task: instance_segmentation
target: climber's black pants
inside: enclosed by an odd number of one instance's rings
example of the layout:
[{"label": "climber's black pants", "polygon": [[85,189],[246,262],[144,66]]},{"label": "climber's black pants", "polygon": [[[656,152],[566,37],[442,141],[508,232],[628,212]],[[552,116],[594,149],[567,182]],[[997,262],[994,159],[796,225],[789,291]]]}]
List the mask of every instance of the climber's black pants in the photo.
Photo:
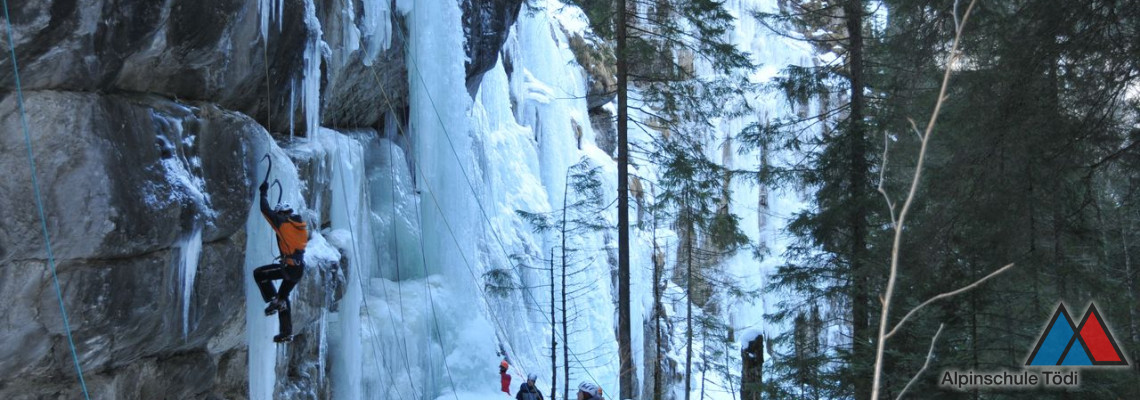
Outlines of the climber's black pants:
[{"label": "climber's black pants", "polygon": [[[289,295],[304,274],[304,265],[289,265],[278,263],[266,265],[253,270],[253,276],[263,298],[267,303],[278,297],[285,301],[286,309],[278,312],[279,320],[279,334],[284,335],[292,335],[291,314],[292,309]],[[279,290],[275,289],[272,280],[282,280]]]}]

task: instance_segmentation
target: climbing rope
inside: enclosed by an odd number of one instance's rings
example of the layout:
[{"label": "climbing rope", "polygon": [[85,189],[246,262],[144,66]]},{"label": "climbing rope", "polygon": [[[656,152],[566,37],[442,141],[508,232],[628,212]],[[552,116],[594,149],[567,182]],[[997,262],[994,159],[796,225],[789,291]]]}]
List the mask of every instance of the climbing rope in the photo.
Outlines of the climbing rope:
[{"label": "climbing rope", "polygon": [[[489,313],[498,331],[497,334],[502,336],[508,347],[511,347],[511,352],[514,353],[514,347],[510,342],[502,323],[494,313],[490,312],[490,305],[487,301],[487,297],[482,287],[477,287],[480,293],[482,301],[487,304]],[[374,70],[369,69],[388,106],[389,110],[393,108],[391,98],[388,94],[378,76]],[[424,175],[423,170],[416,164],[416,170],[423,181],[427,190],[438,210],[440,206],[435,198],[434,193],[431,189],[431,186]],[[465,265],[472,276],[474,281],[478,280],[470,263],[464,253],[460,251],[460,255],[463,259]],[[449,223],[444,216],[443,220],[448,229],[450,235],[458,247],[457,237],[451,228]],[[424,254],[423,238],[421,234],[419,240],[422,262],[426,267],[427,263]],[[409,137],[407,133],[401,125],[397,122],[396,126],[399,133],[405,137]],[[433,314],[433,318],[435,318],[434,311],[434,300],[429,288],[429,298],[432,302]],[[520,359],[516,359],[518,366],[524,370],[527,370]],[[389,147],[389,156],[390,160],[394,160],[394,156],[391,147]],[[417,211],[417,215],[422,216],[418,202],[416,203]],[[394,193],[393,196],[393,220],[395,217]],[[435,321],[437,334],[438,336],[438,321]],[[400,300],[402,305],[402,288],[400,291]],[[396,140],[392,140],[394,146]],[[394,164],[391,165],[394,169]],[[399,280],[396,282],[399,284]]]},{"label": "climbing rope", "polygon": [[46,223],[46,218],[38,182],[33,150],[26,114],[16,55],[7,0],[3,0],[6,27],[17,93],[17,98],[23,132],[28,153],[28,157],[36,204],[38,209],[45,246],[54,285],[69,346],[83,394],[85,399],[90,399],[72,335],[59,281],[57,274],[56,267],[49,234]]},{"label": "climbing rope", "polygon": [[[389,163],[390,173],[393,178],[393,184],[389,186],[390,190],[391,208],[391,213],[390,234],[392,237],[392,242],[393,258],[395,266],[395,275],[397,286],[397,290],[399,305],[401,313],[401,319],[403,319],[404,308],[402,284],[400,272],[399,238],[396,231],[396,219],[397,215],[396,206],[395,187],[394,180],[396,175],[396,171],[394,161],[394,154],[392,150],[392,146],[388,146]],[[402,344],[406,369],[408,369],[410,379],[410,365],[408,357],[407,342],[404,336],[395,334],[395,327],[393,326],[394,336],[398,337]],[[387,285],[383,285],[385,298],[390,298],[387,292]]]},{"label": "climbing rope", "polygon": [[[477,287],[482,299],[488,308],[488,312],[497,329],[497,334],[502,336],[507,346],[511,348],[511,353],[515,352],[514,346],[511,343],[502,322],[498,319],[497,315],[491,312],[489,303],[486,295],[482,287]],[[423,181],[428,193],[431,197],[435,205],[437,210],[441,209],[431,188],[431,185],[419,164],[414,164],[417,174]],[[389,108],[392,109],[392,101],[375,71],[369,69],[373,76]],[[473,268],[463,252],[459,251],[462,258],[467,269],[472,276],[474,281],[478,281]],[[442,210],[440,210],[441,216],[454,242],[459,247],[457,237],[451,228],[450,224],[442,214]],[[409,137],[407,133],[401,125],[397,123],[396,126],[401,135],[405,137]],[[423,238],[421,234],[420,238],[421,258],[423,258],[424,247],[423,246]],[[522,370],[527,371],[521,359],[516,359],[518,365]],[[421,215],[419,204],[417,201],[417,215]],[[423,262],[426,268],[427,263],[425,258]],[[393,157],[391,153],[391,147],[389,147],[390,157]],[[533,343],[528,336],[528,342]]]},{"label": "climbing rope", "polygon": [[[355,231],[350,214],[346,219],[349,225],[349,232],[353,253],[353,261],[359,263],[361,256],[356,244]],[[368,308],[367,301],[367,294],[362,279],[362,268],[365,267],[361,264],[355,268],[356,279],[361,292],[360,295],[365,308]],[[380,358],[375,341],[369,341],[374,354],[376,372],[379,377],[384,375],[379,367]],[[342,198],[343,205],[346,213],[351,209],[348,207],[346,186],[344,182],[343,173],[340,174],[341,191],[346,194]],[[378,337],[376,328],[370,319],[367,322],[368,327],[374,337]],[[403,397],[399,390],[398,385],[393,381],[392,386],[397,392],[397,396]],[[310,133],[311,136],[317,133]],[[334,159],[333,162],[340,162]],[[350,279],[347,275],[345,279]],[[412,386],[414,393],[415,388]]]},{"label": "climbing rope", "polygon": [[[361,298],[363,306],[367,309],[372,309],[368,304],[367,295],[362,278],[362,271],[363,265],[359,265],[356,269],[356,273],[358,277],[357,281],[361,291]],[[360,252],[356,245],[355,228],[350,215],[347,219],[349,226],[349,233],[356,262],[360,260]],[[351,209],[348,206],[346,185],[344,179],[344,173],[339,173],[339,178],[342,193],[346,193],[342,197],[343,205],[346,213]],[[381,374],[379,367],[380,356],[376,351],[375,339],[371,343],[376,361],[377,375]],[[378,333],[370,318],[367,322],[374,337],[379,338]],[[410,363],[405,352],[405,367],[409,368]],[[415,394],[419,396],[426,393],[426,387],[425,390]],[[416,390],[415,385],[410,385],[414,394]],[[455,389],[454,382],[452,382],[452,391],[454,395]],[[410,368],[407,372],[411,378]],[[390,321],[393,318],[389,312]],[[393,387],[399,386],[393,382]],[[339,162],[335,159],[334,162]],[[395,328],[393,324],[394,333]],[[398,387],[397,392],[399,394]]]},{"label": "climbing rope", "polygon": [[[440,128],[448,142],[449,147],[464,178],[465,183],[470,190],[483,218],[488,224],[489,229],[507,259],[510,259],[510,254],[493,225],[462,163],[450,134],[431,94],[414,58],[407,50],[410,42],[401,30],[393,28],[405,44],[405,58],[411,61],[413,67],[409,71],[409,75],[415,75],[423,88],[425,94],[440,125]],[[568,351],[579,365],[596,384],[601,387],[599,382],[584,365],[576,353],[567,347]],[[522,290],[524,296],[530,299],[535,305],[541,309],[541,305],[528,290]],[[552,320],[543,313],[540,313],[548,323],[553,324]],[[565,337],[562,337],[563,343],[568,343]],[[383,86],[378,83],[382,90]],[[444,215],[440,210],[441,217]],[[455,237],[452,232],[453,240]],[[422,170],[420,176],[423,176]]]}]

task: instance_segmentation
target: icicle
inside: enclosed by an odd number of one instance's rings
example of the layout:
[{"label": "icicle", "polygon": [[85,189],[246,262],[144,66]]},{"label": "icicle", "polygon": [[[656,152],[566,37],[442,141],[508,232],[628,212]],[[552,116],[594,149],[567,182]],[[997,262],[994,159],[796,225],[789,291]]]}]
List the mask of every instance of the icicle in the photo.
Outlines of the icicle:
[{"label": "icicle", "polygon": [[320,120],[320,97],[322,42],[322,34],[320,22],[316,15],[316,10],[313,0],[305,0],[305,23],[308,29],[308,34],[303,55],[303,70],[301,95],[303,108],[305,113],[306,135],[315,135],[318,131]]},{"label": "icicle", "polygon": [[408,15],[414,8],[415,0],[395,0],[398,12],[404,15]]},{"label": "icicle", "polygon": [[364,44],[363,64],[370,67],[380,52],[389,48],[391,43],[391,19],[390,0],[363,0],[362,37]]},{"label": "icicle", "polygon": [[270,34],[270,27],[276,23],[277,32],[281,31],[283,27],[284,5],[284,0],[258,0],[259,24],[259,30],[260,36],[263,40],[268,38]]},{"label": "icicle", "polygon": [[340,12],[343,17],[341,33],[341,40],[342,44],[337,55],[333,60],[333,64],[338,68],[346,63],[350,56],[359,49],[362,38],[362,32],[356,25],[356,16],[352,4],[352,0],[345,0],[347,3]]},{"label": "icicle", "polygon": [[272,11],[269,9],[271,0],[258,0],[259,20],[259,32],[260,36],[263,40],[267,38],[270,18]]},{"label": "icicle", "polygon": [[319,321],[318,365],[318,377],[317,381],[318,385],[323,385],[326,379],[325,375],[326,365],[328,354],[328,318],[329,310],[322,308]]},{"label": "icicle", "polygon": [[294,137],[295,129],[295,122],[296,106],[295,102],[296,96],[296,79],[290,79],[290,95],[289,118],[289,133],[290,141],[292,141]]},{"label": "icicle", "polygon": [[189,331],[189,313],[192,294],[202,246],[202,226],[196,224],[192,232],[188,235],[179,243],[180,255],[179,267],[181,303],[182,309],[182,333],[184,340],[187,336]]}]

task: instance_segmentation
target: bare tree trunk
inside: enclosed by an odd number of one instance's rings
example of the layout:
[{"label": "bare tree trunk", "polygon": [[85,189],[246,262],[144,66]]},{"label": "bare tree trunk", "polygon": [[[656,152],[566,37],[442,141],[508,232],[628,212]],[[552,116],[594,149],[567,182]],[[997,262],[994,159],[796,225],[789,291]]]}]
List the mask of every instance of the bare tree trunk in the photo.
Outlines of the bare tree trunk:
[{"label": "bare tree trunk", "polygon": [[762,391],[762,379],[764,356],[764,336],[760,335],[746,344],[742,351],[742,375],[741,396],[742,400],[760,400]]},{"label": "bare tree trunk", "polygon": [[617,0],[616,39],[617,98],[618,102],[617,118],[618,152],[618,199],[617,203],[618,213],[618,324],[620,399],[634,399],[632,354],[631,350],[630,275],[629,223],[628,206],[628,164],[627,121],[628,117],[627,100],[627,87],[628,69],[626,49],[627,32],[626,0]]},{"label": "bare tree trunk", "polygon": [[556,392],[557,374],[557,364],[556,359],[557,349],[556,332],[557,334],[556,321],[556,312],[555,291],[556,287],[554,279],[554,250],[552,247],[550,261],[550,270],[549,274],[551,286],[550,292],[551,310],[551,349],[552,375],[552,384],[550,392],[551,396],[551,400],[554,400]]},{"label": "bare tree trunk", "polygon": [[691,224],[686,238],[687,266],[686,293],[686,306],[687,308],[686,321],[687,328],[686,333],[686,366],[685,389],[685,400],[690,400],[691,394],[692,357],[693,333],[692,326],[693,266],[693,248],[694,242],[693,238],[694,234]]},{"label": "bare tree trunk", "polygon": [[724,368],[726,385],[729,390],[732,397],[732,400],[736,400],[736,392],[734,387],[731,383],[732,381],[730,365],[732,365],[730,357],[730,348],[729,343],[734,341],[734,340],[731,334],[728,340],[723,343],[724,347],[724,358],[725,366]]},{"label": "bare tree trunk", "polygon": [[[653,284],[654,310],[653,314],[655,329],[655,340],[656,352],[654,357],[653,376],[654,381],[653,386],[653,399],[660,399],[662,394],[661,373],[661,365],[663,354],[661,339],[661,318],[663,318],[663,308],[661,304],[661,280],[662,274],[663,260],[658,260],[658,255],[660,251],[657,245],[657,238],[656,234],[657,224],[657,215],[655,209],[651,213],[653,228],[653,253],[652,257],[653,269]],[[656,199],[653,187],[651,183],[651,198]]]},{"label": "bare tree trunk", "polygon": [[705,400],[705,391],[707,380],[707,370],[708,366],[707,349],[707,334],[702,339],[702,355],[701,353],[703,367],[702,368],[701,389],[700,400]]},{"label": "bare tree trunk", "polygon": [[[566,382],[563,399],[569,399],[570,383],[569,355],[568,326],[567,301],[567,289],[566,285],[567,279],[567,264],[565,254],[565,248],[563,248],[563,255],[561,277],[561,289],[562,335],[565,341],[562,346],[564,355],[563,360],[564,381]],[[563,238],[563,243],[565,242],[565,238]]]},{"label": "bare tree trunk", "polygon": [[[978,333],[978,321],[977,316],[979,311],[976,292],[970,292],[970,336],[972,360],[972,368],[977,371],[980,367],[978,342],[979,338]],[[971,392],[971,399],[978,400],[979,396],[978,388],[974,388]],[[977,281],[976,273],[971,266],[971,281]]]},{"label": "bare tree trunk", "polygon": [[849,280],[852,305],[852,328],[854,359],[857,364],[852,366],[855,371],[854,387],[856,400],[868,400],[871,396],[871,377],[864,363],[874,359],[871,346],[873,335],[870,322],[869,282],[863,264],[866,245],[866,213],[863,205],[868,169],[866,158],[865,137],[863,121],[864,117],[863,34],[863,0],[847,0],[843,7],[846,20],[846,29],[849,40],[847,60],[850,85],[849,132],[849,168],[848,173],[850,202],[847,206],[852,207],[849,213],[848,228],[851,233],[849,260],[850,271]]}]

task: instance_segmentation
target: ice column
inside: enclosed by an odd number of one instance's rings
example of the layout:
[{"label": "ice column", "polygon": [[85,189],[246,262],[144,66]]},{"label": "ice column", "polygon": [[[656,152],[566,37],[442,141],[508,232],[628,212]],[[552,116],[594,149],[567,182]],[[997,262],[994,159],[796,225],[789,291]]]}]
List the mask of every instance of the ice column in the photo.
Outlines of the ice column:
[{"label": "ice column", "polygon": [[191,233],[184,238],[178,245],[180,254],[179,265],[180,285],[179,289],[181,297],[182,313],[182,334],[185,339],[189,332],[190,308],[190,303],[202,246],[202,226],[196,223]]}]

